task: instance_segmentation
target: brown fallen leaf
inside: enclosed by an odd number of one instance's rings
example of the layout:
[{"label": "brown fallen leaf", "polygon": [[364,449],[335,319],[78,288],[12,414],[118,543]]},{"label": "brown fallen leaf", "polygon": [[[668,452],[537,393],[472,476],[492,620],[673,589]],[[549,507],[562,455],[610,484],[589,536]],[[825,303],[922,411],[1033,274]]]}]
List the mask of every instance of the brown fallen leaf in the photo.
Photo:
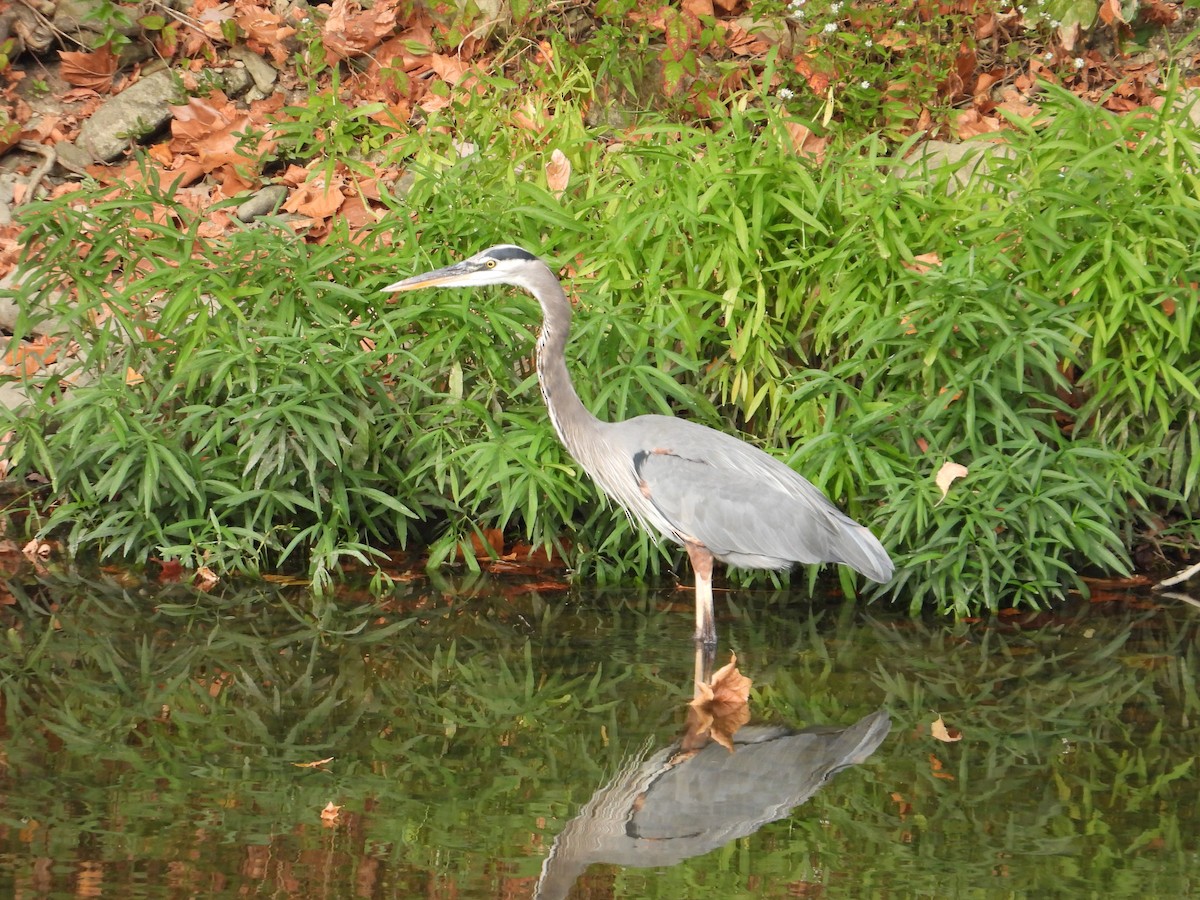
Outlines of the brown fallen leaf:
[{"label": "brown fallen leaf", "polygon": [[53,550],[52,544],[35,538],[31,540],[22,548],[22,552],[25,557],[32,562],[39,563],[49,559]]},{"label": "brown fallen leaf", "polygon": [[1001,101],[994,107],[1022,119],[1034,119],[1040,112],[1040,106],[1029,102],[1024,94],[1015,87],[1010,86],[1001,91]]},{"label": "brown fallen leaf", "polygon": [[194,584],[197,589],[203,591],[211,590],[219,581],[219,577],[208,566],[201,566],[194,572]]},{"label": "brown fallen leaf", "polygon": [[932,752],[929,756],[931,770],[931,774],[936,778],[952,781],[956,780],[955,776],[948,772],[944,771],[944,765]]},{"label": "brown fallen leaf", "polygon": [[708,682],[696,681],[695,694],[689,706],[687,731],[681,745],[684,750],[699,749],[712,739],[733,753],[732,738],[737,731],[750,720],[748,701],[751,680],[739,672],[736,665],[736,656],[731,654],[731,662],[714,673]]},{"label": "brown fallen leaf", "polygon": [[112,51],[110,45],[106,45],[92,52],[60,51],[60,73],[63,79],[72,85],[94,91],[100,94],[110,93],[113,89],[115,76],[118,70],[118,57]]},{"label": "brown fallen leaf", "polygon": [[318,768],[323,767],[334,760],[334,756],[320,760],[308,762],[291,763],[294,766],[300,768]]},{"label": "brown fallen leaf", "polygon": [[967,476],[969,472],[968,468],[957,463],[948,461],[942,465],[934,479],[941,492],[941,496],[938,502],[939,504],[946,498],[950,487],[954,481]]},{"label": "brown fallen leaf", "polygon": [[323,220],[331,217],[339,210],[346,200],[344,188],[345,181],[340,175],[335,174],[329,179],[319,176],[300,185],[289,194],[283,205],[286,211],[300,214],[316,220]]},{"label": "brown fallen leaf", "polygon": [[395,32],[397,21],[396,0],[380,0],[365,8],[354,0],[334,0],[322,28],[322,43],[332,61],[361,56],[376,48]]},{"label": "brown fallen leaf", "polygon": [[340,811],[343,807],[340,805],[334,805],[331,800],[321,812],[320,816],[323,826],[328,827],[332,827],[339,823]]},{"label": "brown fallen leaf", "polygon": [[38,335],[9,348],[3,355],[3,366],[0,370],[0,374],[11,375],[31,375],[47,365],[54,363],[57,359],[61,344],[59,339],[43,335]]},{"label": "brown fallen leaf", "polygon": [[296,28],[288,25],[283,17],[260,4],[249,2],[237,2],[235,6],[234,20],[243,34],[249,48],[263,55],[269,54],[277,66],[284,64],[292,53],[287,40],[296,34]]},{"label": "brown fallen leaf", "polygon": [[973,108],[964,111],[953,120],[953,127],[955,132],[961,140],[980,135],[997,132],[1003,127],[1003,123],[995,116],[984,116],[977,110]]},{"label": "brown fallen leaf", "polygon": [[947,727],[944,722],[943,718],[939,715],[935,721],[931,724],[931,735],[936,739],[945,742],[956,742],[962,740],[962,734],[960,730],[956,728]]},{"label": "brown fallen leaf", "polygon": [[1128,24],[1123,12],[1121,0],[1102,0],[1098,13],[1100,19],[1106,24],[1111,26],[1115,24]]},{"label": "brown fallen leaf", "polygon": [[572,170],[570,162],[564,153],[560,149],[556,149],[552,152],[550,160],[545,164],[545,172],[547,180],[547,186],[557,199],[561,197],[568,185]]},{"label": "brown fallen leaf", "polygon": [[828,143],[828,137],[819,137],[810,130],[808,126],[800,122],[788,120],[784,122],[784,126],[788,133],[794,150],[798,156],[810,157],[820,163],[824,157]]},{"label": "brown fallen leaf", "polygon": [[914,257],[912,263],[901,259],[901,265],[908,270],[923,274],[941,265],[940,255],[936,252],[928,252]]}]

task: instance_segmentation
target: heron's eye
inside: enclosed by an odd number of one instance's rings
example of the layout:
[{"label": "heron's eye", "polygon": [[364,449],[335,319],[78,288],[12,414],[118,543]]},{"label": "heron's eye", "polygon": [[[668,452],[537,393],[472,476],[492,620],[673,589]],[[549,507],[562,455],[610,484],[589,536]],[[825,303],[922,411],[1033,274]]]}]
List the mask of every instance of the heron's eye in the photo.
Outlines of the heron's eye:
[{"label": "heron's eye", "polygon": [[488,259],[485,264],[488,269],[493,269],[496,265],[496,261],[493,259]]}]

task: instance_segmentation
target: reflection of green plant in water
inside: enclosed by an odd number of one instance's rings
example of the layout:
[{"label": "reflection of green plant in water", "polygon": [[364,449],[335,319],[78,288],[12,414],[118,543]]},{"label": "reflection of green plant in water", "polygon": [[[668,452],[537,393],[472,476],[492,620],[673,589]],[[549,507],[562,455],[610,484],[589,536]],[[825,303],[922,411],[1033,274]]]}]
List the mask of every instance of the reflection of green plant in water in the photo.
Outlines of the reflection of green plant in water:
[{"label": "reflection of green plant in water", "polygon": [[[200,870],[236,868],[250,847],[297,861],[291,875],[310,885],[330,874],[300,861],[324,839],[314,831],[318,812],[331,798],[358,822],[344,854],[330,861],[346,884],[378,867],[413,890],[433,877],[457,884],[466,897],[496,888],[498,859],[506,876],[534,876],[556,831],[647,737],[664,746],[676,735],[690,691],[690,623],[663,597],[493,597],[476,582],[442,585],[455,599],[442,605],[422,583],[409,583],[387,599],[394,612],[279,592],[200,596],[181,588],[155,597],[98,583],[16,593],[18,604],[7,613],[8,651],[0,656],[8,808],[34,809],[57,862],[72,860],[82,844],[104,862],[127,859],[131,841],[149,864],[201,844]],[[1200,663],[1196,621],[1162,610],[1152,617],[1084,608],[1043,624],[1015,619],[942,628],[900,619],[865,620],[851,604],[806,615],[788,595],[746,592],[725,628],[752,680],[754,718],[793,725],[846,724],[883,705],[895,720],[891,736],[871,759],[835,780],[791,817],[716,853],[663,872],[606,870],[626,896],[686,896],[698,881],[735,894],[752,874],[762,886],[756,897],[785,897],[798,876],[823,885],[827,896],[860,896],[863,883],[893,895],[987,892],[997,885],[1021,895],[1143,882],[1150,896],[1187,896],[1200,812],[1184,790],[1200,748],[1200,702],[1192,674]],[[956,745],[932,741],[927,725],[939,713],[965,733]],[[20,865],[29,847],[15,847],[5,865]],[[334,756],[322,771],[292,766]],[[197,838],[218,826],[221,841]]]}]

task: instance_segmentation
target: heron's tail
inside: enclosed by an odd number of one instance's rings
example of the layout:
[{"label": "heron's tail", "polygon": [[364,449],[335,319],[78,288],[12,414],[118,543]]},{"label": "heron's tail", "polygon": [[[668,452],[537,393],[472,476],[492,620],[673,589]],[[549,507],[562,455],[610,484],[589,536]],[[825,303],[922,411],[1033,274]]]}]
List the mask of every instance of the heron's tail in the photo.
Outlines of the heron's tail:
[{"label": "heron's tail", "polygon": [[866,577],[878,583],[885,583],[890,580],[894,572],[894,564],[885,548],[869,529],[850,520],[843,528],[842,534],[845,539],[839,543],[838,551],[840,559],[834,560],[852,568]]}]

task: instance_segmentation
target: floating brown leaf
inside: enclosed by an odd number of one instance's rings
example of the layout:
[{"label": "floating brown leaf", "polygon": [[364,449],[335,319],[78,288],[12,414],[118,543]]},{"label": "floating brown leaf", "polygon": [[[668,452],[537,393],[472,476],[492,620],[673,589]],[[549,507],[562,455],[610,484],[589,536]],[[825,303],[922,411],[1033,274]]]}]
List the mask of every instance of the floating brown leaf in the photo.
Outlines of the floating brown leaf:
[{"label": "floating brown leaf", "polygon": [[698,681],[695,686],[695,695],[689,707],[687,733],[683,741],[683,749],[697,749],[712,739],[733,752],[733,735],[750,720],[748,701],[752,681],[740,673],[736,666],[736,655],[731,655],[731,662],[714,673],[708,682]]},{"label": "floating brown leaf", "polygon": [[331,800],[321,812],[320,817],[323,825],[327,827],[331,827],[339,823],[341,805],[334,805]]}]

